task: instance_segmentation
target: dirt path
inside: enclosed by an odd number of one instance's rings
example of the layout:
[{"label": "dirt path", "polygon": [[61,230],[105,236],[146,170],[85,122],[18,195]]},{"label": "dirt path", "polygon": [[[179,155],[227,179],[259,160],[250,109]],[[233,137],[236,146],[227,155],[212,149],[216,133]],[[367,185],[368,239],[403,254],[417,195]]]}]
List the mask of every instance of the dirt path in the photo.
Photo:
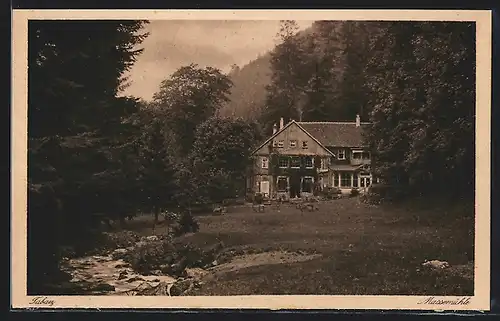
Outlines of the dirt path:
[{"label": "dirt path", "polygon": [[291,252],[273,251],[271,252],[266,252],[254,254],[247,254],[235,257],[229,262],[208,269],[209,272],[214,273],[225,273],[249,267],[263,265],[268,265],[292,263],[309,261],[321,257],[319,254],[302,254]]}]

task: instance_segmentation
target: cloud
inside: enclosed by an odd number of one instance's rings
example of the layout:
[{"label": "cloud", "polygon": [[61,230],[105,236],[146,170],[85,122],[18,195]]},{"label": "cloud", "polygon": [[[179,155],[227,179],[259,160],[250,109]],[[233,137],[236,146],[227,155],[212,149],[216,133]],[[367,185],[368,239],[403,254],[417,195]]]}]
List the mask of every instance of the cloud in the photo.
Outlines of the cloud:
[{"label": "cloud", "polygon": [[[131,85],[124,93],[150,100],[158,89],[161,82],[181,66],[193,63],[203,66],[211,66],[227,72],[231,64],[243,65],[272,49],[275,44],[276,35],[279,29],[279,21],[217,20],[170,20],[168,21],[151,21],[146,29],[150,34],[142,44],[143,52],[129,74]],[[310,25],[313,21],[297,21],[302,30]]]}]

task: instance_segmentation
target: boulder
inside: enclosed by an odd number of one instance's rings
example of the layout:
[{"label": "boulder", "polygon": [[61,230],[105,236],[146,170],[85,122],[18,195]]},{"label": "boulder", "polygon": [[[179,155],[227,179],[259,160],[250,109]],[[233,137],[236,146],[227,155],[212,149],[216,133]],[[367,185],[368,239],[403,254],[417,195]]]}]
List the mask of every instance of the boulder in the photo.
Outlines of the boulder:
[{"label": "boulder", "polygon": [[148,236],[143,240],[145,241],[154,242],[152,241],[157,241],[159,240],[158,236],[154,235],[150,236]]},{"label": "boulder", "polygon": [[445,261],[433,260],[429,261],[424,261],[426,262],[422,263],[422,266],[427,267],[434,269],[444,269],[450,267],[449,263]]},{"label": "boulder", "polygon": [[130,283],[138,281],[144,281],[144,279],[140,277],[136,277],[138,276],[134,277],[133,277],[127,280],[128,283]]},{"label": "boulder", "polygon": [[115,291],[115,287],[109,284],[105,283],[96,283],[98,284],[93,284],[88,287],[87,289],[88,291],[101,293],[106,292],[110,292]]},{"label": "boulder", "polygon": [[197,280],[201,279],[203,277],[208,273],[206,270],[199,268],[186,268],[186,274],[187,278],[193,278]]},{"label": "boulder", "polygon": [[189,290],[194,287],[195,281],[194,279],[190,278],[186,279],[181,279],[174,283],[170,289],[170,295],[173,296],[180,296],[187,292]]}]

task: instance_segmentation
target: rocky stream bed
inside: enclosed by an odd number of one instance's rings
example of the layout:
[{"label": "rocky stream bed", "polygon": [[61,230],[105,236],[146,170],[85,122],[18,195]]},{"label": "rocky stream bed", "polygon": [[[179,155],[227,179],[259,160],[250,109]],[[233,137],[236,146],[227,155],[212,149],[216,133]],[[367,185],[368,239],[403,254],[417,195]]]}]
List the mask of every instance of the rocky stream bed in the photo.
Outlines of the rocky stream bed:
[{"label": "rocky stream bed", "polygon": [[276,251],[236,255],[220,264],[215,261],[203,268],[196,267],[192,268],[187,267],[177,276],[168,275],[160,270],[155,270],[145,274],[139,273],[132,268],[131,264],[121,258],[128,252],[132,251],[134,247],[116,249],[106,254],[86,256],[64,260],[61,268],[72,277],[69,284],[80,289],[75,294],[98,295],[165,295],[172,296],[189,295],[190,290],[202,286],[203,282],[222,273],[226,273],[254,266],[280,264],[306,261],[318,258],[321,255],[303,253]]}]

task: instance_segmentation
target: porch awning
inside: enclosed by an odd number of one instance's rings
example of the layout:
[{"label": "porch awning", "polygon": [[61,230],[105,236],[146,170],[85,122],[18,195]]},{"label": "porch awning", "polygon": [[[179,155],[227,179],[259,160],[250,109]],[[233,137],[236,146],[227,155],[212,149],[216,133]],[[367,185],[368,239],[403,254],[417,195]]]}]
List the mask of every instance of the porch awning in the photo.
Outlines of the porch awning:
[{"label": "porch awning", "polygon": [[363,169],[364,166],[362,165],[350,165],[346,164],[348,165],[331,165],[330,168],[333,171],[355,171]]}]

